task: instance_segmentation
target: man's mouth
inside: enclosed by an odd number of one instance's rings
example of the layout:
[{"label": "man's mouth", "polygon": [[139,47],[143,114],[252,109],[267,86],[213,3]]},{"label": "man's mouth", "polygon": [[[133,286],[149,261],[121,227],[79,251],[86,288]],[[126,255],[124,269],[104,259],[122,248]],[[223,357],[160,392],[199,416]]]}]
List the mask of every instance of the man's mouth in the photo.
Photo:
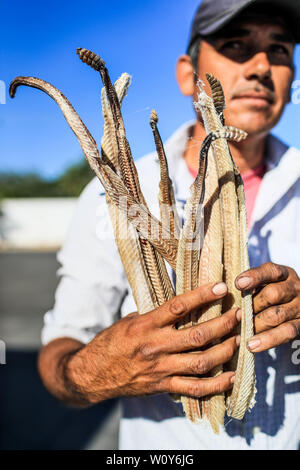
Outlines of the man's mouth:
[{"label": "man's mouth", "polygon": [[244,91],[234,94],[233,93],[232,99],[248,100],[250,102],[257,105],[264,105],[264,107],[267,103],[269,105],[274,104],[275,100],[273,92],[258,91],[252,90],[250,91],[246,90],[248,91]]}]

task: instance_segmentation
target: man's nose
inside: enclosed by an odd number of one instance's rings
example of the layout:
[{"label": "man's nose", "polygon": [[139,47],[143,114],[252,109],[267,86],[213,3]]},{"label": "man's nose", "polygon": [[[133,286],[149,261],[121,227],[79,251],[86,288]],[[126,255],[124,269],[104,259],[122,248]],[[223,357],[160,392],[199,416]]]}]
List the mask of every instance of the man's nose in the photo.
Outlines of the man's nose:
[{"label": "man's nose", "polygon": [[268,57],[265,52],[259,52],[252,57],[245,65],[245,78],[249,80],[255,79],[260,81],[269,80],[271,77],[271,65]]}]

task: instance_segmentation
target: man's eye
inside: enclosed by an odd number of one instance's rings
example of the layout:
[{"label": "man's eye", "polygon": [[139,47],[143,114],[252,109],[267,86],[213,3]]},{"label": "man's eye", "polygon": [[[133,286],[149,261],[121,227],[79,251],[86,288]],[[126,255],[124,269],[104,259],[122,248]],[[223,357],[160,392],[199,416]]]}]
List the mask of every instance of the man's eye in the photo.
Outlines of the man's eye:
[{"label": "man's eye", "polygon": [[221,47],[220,46],[219,52],[229,59],[233,60],[234,61],[242,63],[246,61],[249,57],[251,54],[251,50],[248,45],[244,42],[239,40],[233,40],[225,42]]},{"label": "man's eye", "polygon": [[243,43],[239,41],[230,41],[228,42],[227,42],[221,46],[221,49],[226,49],[239,50],[243,47]]},{"label": "man's eye", "polygon": [[288,49],[283,46],[279,44],[273,44],[270,49],[270,50],[272,53],[281,54],[289,55]]}]

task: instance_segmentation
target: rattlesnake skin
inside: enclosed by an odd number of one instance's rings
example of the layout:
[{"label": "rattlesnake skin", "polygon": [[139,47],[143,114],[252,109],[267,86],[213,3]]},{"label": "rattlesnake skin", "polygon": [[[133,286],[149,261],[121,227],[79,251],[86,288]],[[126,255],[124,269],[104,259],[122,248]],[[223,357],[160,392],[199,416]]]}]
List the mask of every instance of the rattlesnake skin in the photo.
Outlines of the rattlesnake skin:
[{"label": "rattlesnake skin", "polygon": [[[184,226],[180,227],[172,183],[169,177],[167,161],[157,126],[158,118],[156,112],[152,112],[150,122],[161,167],[161,177],[159,188],[160,222],[151,214],[141,190],[138,176],[127,139],[121,112],[121,105],[132,80],[128,74],[123,74],[113,87],[104,62],[99,56],[85,49],[78,48],[77,52],[81,60],[100,73],[104,86],[101,93],[101,100],[104,119],[104,131],[100,154],[95,141],[66,97],[52,85],[40,79],[31,77],[18,77],[10,84],[10,93],[13,98],[19,85],[24,85],[40,89],[56,101],[79,142],[87,160],[104,187],[117,245],[133,294],[139,313],[144,314],[158,307],[173,297],[175,293],[165,265],[165,260],[176,272],[176,294],[187,292],[205,283],[225,281],[231,295],[224,301],[219,301],[200,312],[195,312],[179,324],[180,329],[217,317],[233,306],[241,307],[242,311],[240,348],[234,362],[236,366],[236,379],[232,392],[226,397],[222,394],[204,398],[172,397],[181,400],[187,417],[194,422],[207,418],[216,433],[224,422],[225,411],[234,418],[242,419],[246,411],[254,405],[255,387],[254,357],[246,347],[247,341],[253,334],[252,301],[250,294],[243,296],[235,286],[235,278],[249,267],[247,244],[247,221],[242,180],[231,156],[227,142],[228,138],[239,141],[246,137],[245,132],[226,126],[223,112],[225,104],[224,94],[220,83],[214,76],[206,75],[212,91],[212,99],[205,93],[203,85],[199,82],[199,93],[195,108],[202,116],[207,135],[201,149],[198,175],[191,188],[191,194],[186,204]],[[210,373],[215,376],[223,372],[221,365]],[[155,228],[155,236],[149,227]]]}]

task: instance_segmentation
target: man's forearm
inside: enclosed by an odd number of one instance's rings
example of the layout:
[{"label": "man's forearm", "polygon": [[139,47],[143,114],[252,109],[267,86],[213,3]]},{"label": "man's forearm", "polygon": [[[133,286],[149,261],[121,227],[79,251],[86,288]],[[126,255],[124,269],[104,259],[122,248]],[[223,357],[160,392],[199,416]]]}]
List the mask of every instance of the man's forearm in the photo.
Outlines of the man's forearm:
[{"label": "man's forearm", "polygon": [[48,391],[54,395],[55,397],[69,405],[79,407],[85,407],[90,405],[88,400],[80,391],[70,378],[68,368],[68,364],[71,358],[80,350],[84,347],[84,344],[72,338],[60,338],[51,342],[47,345],[43,347],[39,355],[38,363],[38,367],[41,378]]}]

